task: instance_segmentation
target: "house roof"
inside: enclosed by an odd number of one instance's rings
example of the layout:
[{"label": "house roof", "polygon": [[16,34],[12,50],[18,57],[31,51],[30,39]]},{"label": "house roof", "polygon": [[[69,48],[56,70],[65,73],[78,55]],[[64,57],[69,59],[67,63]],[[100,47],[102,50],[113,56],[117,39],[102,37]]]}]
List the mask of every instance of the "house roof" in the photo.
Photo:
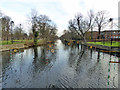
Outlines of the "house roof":
[{"label": "house roof", "polygon": [[119,32],[120,30],[103,30],[105,31],[101,31],[104,32]]}]

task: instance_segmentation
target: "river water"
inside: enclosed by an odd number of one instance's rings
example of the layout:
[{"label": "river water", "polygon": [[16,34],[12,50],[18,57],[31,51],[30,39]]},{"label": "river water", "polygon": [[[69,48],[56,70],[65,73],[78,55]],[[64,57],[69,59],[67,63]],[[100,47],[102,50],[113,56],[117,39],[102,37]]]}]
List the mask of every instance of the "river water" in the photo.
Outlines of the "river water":
[{"label": "river water", "polygon": [[119,58],[115,55],[117,54],[111,55],[106,53],[100,52],[97,50],[90,49],[86,47],[80,45],[78,46],[73,45],[71,46],[65,45],[59,40],[58,39],[57,43],[44,46],[37,47],[26,49],[23,52],[22,50],[16,53],[11,52],[13,51],[4,52],[0,52],[0,54],[2,58],[2,73],[0,73],[0,82],[2,82],[2,88],[118,88],[118,70],[119,64],[117,63],[109,63],[109,61],[119,61]]}]

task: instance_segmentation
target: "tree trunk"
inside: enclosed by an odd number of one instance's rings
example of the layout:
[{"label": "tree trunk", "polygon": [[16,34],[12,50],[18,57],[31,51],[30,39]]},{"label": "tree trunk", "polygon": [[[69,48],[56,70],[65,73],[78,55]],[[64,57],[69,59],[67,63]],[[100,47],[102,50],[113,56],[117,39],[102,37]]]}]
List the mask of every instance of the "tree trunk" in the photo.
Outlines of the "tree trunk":
[{"label": "tree trunk", "polygon": [[100,32],[101,34],[100,30],[101,32],[101,27],[99,27],[98,30],[98,39],[100,39]]},{"label": "tree trunk", "polygon": [[34,40],[34,45],[37,46],[37,37],[35,35]]},{"label": "tree trunk", "polygon": [[7,45],[8,43],[8,35],[7,37]]},{"label": "tree trunk", "polygon": [[83,38],[85,44],[87,42],[86,39],[85,35],[83,33]]},{"label": "tree trunk", "polygon": [[93,28],[91,26],[91,41],[93,41]]},{"label": "tree trunk", "polygon": [[34,26],[33,28],[33,32],[34,38],[33,36],[34,46],[37,46],[37,34],[36,36],[37,32],[35,30]]},{"label": "tree trunk", "polygon": [[34,45],[37,46],[37,36],[36,33],[38,32],[34,32]]}]

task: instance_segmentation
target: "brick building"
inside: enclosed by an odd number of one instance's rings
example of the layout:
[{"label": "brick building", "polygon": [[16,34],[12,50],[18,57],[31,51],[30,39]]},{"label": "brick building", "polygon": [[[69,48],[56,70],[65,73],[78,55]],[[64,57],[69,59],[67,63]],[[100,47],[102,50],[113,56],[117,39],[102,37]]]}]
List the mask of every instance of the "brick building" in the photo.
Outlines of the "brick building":
[{"label": "brick building", "polygon": [[91,33],[90,31],[85,34],[86,39],[89,41],[92,41],[90,40],[95,41],[102,41],[104,39],[106,41],[108,41],[112,39],[112,40],[116,41],[120,41],[120,30],[104,30],[106,31],[101,31],[100,38],[101,39],[97,39],[99,34],[98,35],[98,31],[94,31]]},{"label": "brick building", "polygon": [[87,40],[89,40],[93,39],[93,40],[97,39],[98,35],[98,31],[92,31],[92,34],[89,30],[89,32],[86,32],[85,36]]},{"label": "brick building", "polygon": [[101,34],[102,38],[106,39],[107,40],[111,39],[116,40],[120,40],[120,30],[104,30],[106,31],[102,31]]}]

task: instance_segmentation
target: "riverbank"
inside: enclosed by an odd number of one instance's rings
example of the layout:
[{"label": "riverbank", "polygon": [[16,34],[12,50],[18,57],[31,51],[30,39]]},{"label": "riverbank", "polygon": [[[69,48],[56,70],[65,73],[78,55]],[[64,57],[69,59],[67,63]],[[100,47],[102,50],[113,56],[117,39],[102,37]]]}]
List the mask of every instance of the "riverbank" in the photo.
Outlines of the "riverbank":
[{"label": "riverbank", "polygon": [[[27,43],[15,44],[4,45],[0,45],[0,52],[13,50],[14,49],[18,49],[16,50],[21,49],[25,49],[31,47],[33,47],[35,45],[31,42]],[[43,42],[38,42],[38,46],[45,45],[47,43]]]},{"label": "riverbank", "polygon": [[[7,52],[1,53],[2,61],[2,73],[3,71],[2,78],[2,88],[15,88],[13,87],[20,88],[51,88],[52,90],[52,87],[57,88],[101,88],[113,88],[118,87],[118,68],[119,68],[117,63],[113,64],[108,61],[113,61],[118,62],[119,58],[119,57],[104,53],[100,53],[96,49],[96,51],[89,49],[85,49],[84,53],[78,48],[73,47],[65,45],[61,41],[57,41],[55,46],[45,47],[39,48],[41,47],[33,48],[29,48],[23,51],[22,53],[22,49],[19,53],[9,52]],[[54,52],[51,52],[50,48],[54,48]],[[107,78],[109,74],[110,78]],[[101,82],[98,82],[98,78],[99,80]],[[114,77],[114,82],[113,80]]]},{"label": "riverbank", "polygon": [[114,42],[113,41],[112,46],[110,42],[105,42],[103,45],[103,42],[87,42],[85,43],[81,41],[77,40],[63,40],[63,42],[69,44],[67,45],[74,44],[81,44],[86,46],[92,49],[93,48],[98,49],[103,52],[107,52],[116,53],[120,53],[120,44],[119,46],[120,42]]},{"label": "riverbank", "polygon": [[99,45],[95,44],[85,43],[82,42],[81,44],[85,45],[91,48],[99,49],[103,52],[107,52],[116,53],[120,53],[120,47],[110,46]]},{"label": "riverbank", "polygon": [[20,49],[27,48],[29,47],[23,44],[12,44],[10,45],[0,45],[0,52],[3,51],[8,51],[15,48]]},{"label": "riverbank", "polygon": [[[14,39],[13,44],[24,44],[29,43],[33,43],[33,39],[29,40],[15,40]],[[5,41],[7,40],[2,40],[4,41],[0,41],[0,45],[11,45],[12,44],[11,40]],[[42,42],[44,40],[38,40],[38,42]]]},{"label": "riverbank", "polygon": [[86,42],[90,44],[100,45],[107,46],[116,47],[120,47],[120,42],[114,41],[112,41],[112,43],[109,41],[105,42]]}]

